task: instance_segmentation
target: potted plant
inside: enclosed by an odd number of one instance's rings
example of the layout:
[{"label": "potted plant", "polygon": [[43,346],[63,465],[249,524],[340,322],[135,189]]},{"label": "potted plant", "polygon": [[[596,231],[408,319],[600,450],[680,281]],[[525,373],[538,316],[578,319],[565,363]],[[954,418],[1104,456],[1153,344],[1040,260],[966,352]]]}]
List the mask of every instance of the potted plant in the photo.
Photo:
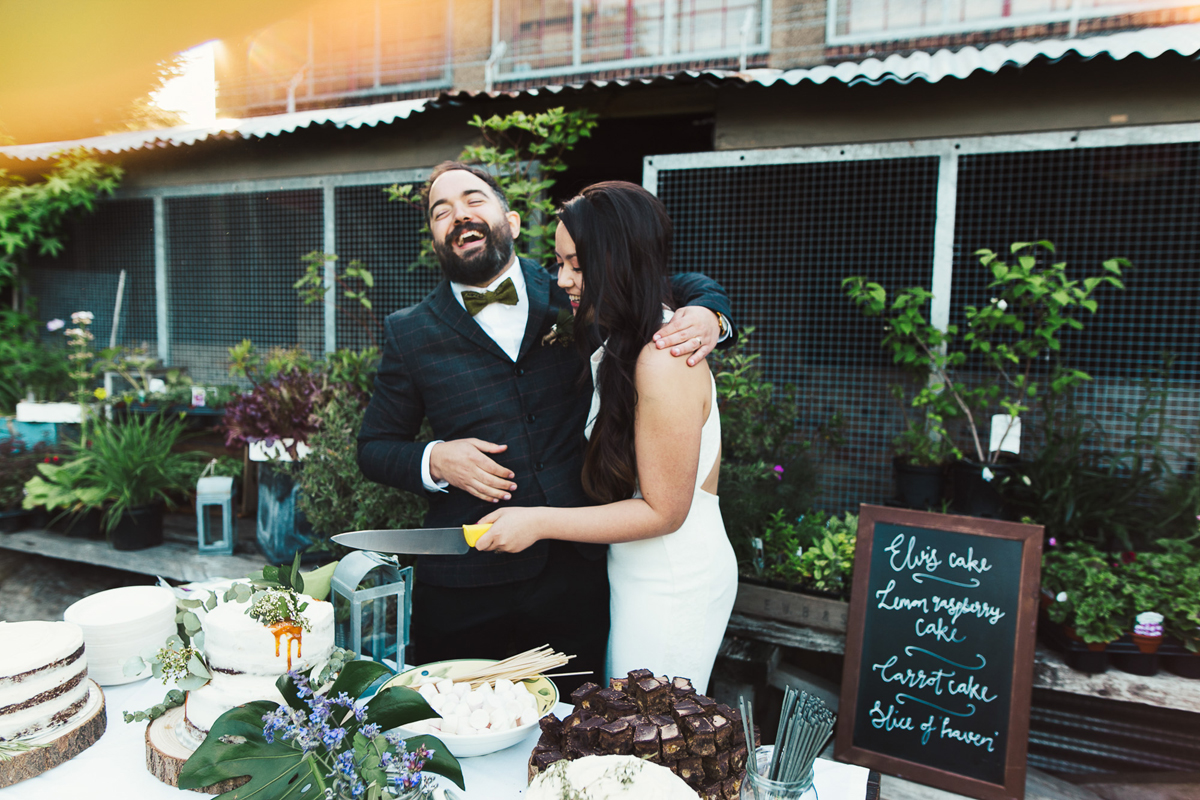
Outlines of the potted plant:
[{"label": "potted plant", "polygon": [[68,446],[65,453],[48,454],[35,464],[36,472],[25,483],[22,507],[33,513],[32,527],[45,528],[84,538],[102,538],[102,513],[103,493],[97,484],[94,473],[84,464],[77,463],[73,455],[78,451],[78,447]]},{"label": "potted plant", "polygon": [[[320,537],[318,544],[332,548],[337,548],[327,538],[345,531],[421,527],[427,508],[427,500],[411,493],[363,479],[356,460],[356,439],[365,409],[365,395],[352,383],[334,384],[329,400],[316,411],[318,426],[308,441],[311,451],[302,463],[286,463],[278,466],[293,478],[298,489],[297,507]],[[430,438],[426,429],[422,438]]]},{"label": "potted plant", "polygon": [[755,542],[755,552],[751,563],[743,567],[735,608],[737,612],[834,631],[845,631],[857,533],[857,517],[849,512],[840,518],[821,511],[811,511],[793,520],[782,509],[773,514]]},{"label": "potted plant", "polygon": [[37,474],[37,465],[44,459],[53,457],[54,450],[41,443],[30,448],[19,438],[0,439],[0,533],[10,533],[23,530],[28,527],[31,512],[23,506],[26,483]]},{"label": "potted plant", "polygon": [[1066,638],[1085,643],[1089,652],[1067,652],[1068,665],[1083,672],[1102,672],[1107,668],[1108,658],[1102,654],[1108,644],[1121,636],[1126,626],[1122,619],[1127,604],[1121,594],[1121,584],[1107,557],[1089,543],[1070,543],[1050,550],[1043,556],[1042,587],[1054,599],[1045,611],[1049,621],[1060,626]]},{"label": "potted plant", "polygon": [[[958,512],[989,516],[1004,516],[1003,503],[991,483],[1002,468],[1000,457],[1005,440],[1038,392],[1058,393],[1091,378],[1076,369],[1056,369],[1049,373],[1037,364],[1040,358],[1060,352],[1062,331],[1083,329],[1079,311],[1095,312],[1099,306],[1093,295],[1103,284],[1123,288],[1119,277],[1130,262],[1119,257],[1104,261],[1102,274],[1070,281],[1064,262],[1048,263],[1044,253],[1055,253],[1050,241],[1012,244],[1013,264],[1004,262],[988,248],[975,251],[992,278],[987,288],[996,294],[984,307],[966,307],[966,328],[959,347],[955,347],[958,326],[940,328],[932,323],[927,308],[934,296],[924,287],[912,287],[899,291],[889,304],[887,289],[862,277],[845,278],[842,289],[867,317],[882,317],[886,323],[882,345],[892,352],[893,360],[920,380],[923,386],[911,402],[914,408],[932,411],[943,419],[961,418],[970,441],[966,456],[953,465],[954,507]],[[1002,411],[1000,436],[992,437],[983,422],[989,409]],[[967,380],[959,375],[970,359],[985,368]]]},{"label": "potted plant", "polygon": [[962,454],[953,444],[940,415],[931,409],[926,409],[924,421],[911,418],[907,411],[903,385],[895,384],[890,387],[890,392],[900,406],[906,428],[892,440],[894,472],[898,496],[902,504],[909,508],[927,510],[941,507],[944,475],[947,461]]}]

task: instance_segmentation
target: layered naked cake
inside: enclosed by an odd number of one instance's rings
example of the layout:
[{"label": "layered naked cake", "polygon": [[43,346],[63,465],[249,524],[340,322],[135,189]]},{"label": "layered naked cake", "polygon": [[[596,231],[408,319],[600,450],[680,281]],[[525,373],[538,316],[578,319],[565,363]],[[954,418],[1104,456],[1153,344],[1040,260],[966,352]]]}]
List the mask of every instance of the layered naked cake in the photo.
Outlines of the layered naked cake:
[{"label": "layered naked cake", "polygon": [[[185,703],[184,737],[191,746],[198,746],[218,718],[229,709],[256,700],[269,700],[281,704],[285,702],[275,685],[281,676],[291,670],[304,671],[329,658],[334,646],[334,620],[332,604],[292,593],[296,605],[303,607],[290,618],[274,622],[271,614],[256,619],[247,612],[254,610],[247,604],[229,602],[220,604],[202,619],[205,655],[212,678],[207,684],[188,693]],[[279,598],[265,597],[267,601],[287,599],[281,591]]]},{"label": "layered naked cake", "polygon": [[586,798],[590,800],[608,800],[653,798],[657,800],[695,800],[697,795],[683,780],[666,768],[631,755],[593,755],[570,761],[558,761],[535,777],[525,793],[525,800],[571,800],[575,798]]},{"label": "layered naked cake", "polygon": [[0,740],[14,739],[53,729],[69,722],[87,703],[89,692],[85,651],[82,631],[77,625],[67,622],[30,621],[13,623],[0,623]]}]

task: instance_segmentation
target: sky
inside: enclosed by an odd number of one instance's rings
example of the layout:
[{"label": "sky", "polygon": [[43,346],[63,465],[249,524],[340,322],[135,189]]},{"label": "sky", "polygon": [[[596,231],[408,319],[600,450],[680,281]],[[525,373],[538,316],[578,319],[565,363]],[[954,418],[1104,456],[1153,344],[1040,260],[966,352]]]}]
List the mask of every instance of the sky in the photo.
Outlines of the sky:
[{"label": "sky", "polygon": [[178,112],[183,118],[184,123],[190,125],[201,125],[212,124],[216,119],[215,53],[218,42],[210,41],[184,51],[184,72],[166,83],[162,89],[152,94],[154,104],[163,110]]}]

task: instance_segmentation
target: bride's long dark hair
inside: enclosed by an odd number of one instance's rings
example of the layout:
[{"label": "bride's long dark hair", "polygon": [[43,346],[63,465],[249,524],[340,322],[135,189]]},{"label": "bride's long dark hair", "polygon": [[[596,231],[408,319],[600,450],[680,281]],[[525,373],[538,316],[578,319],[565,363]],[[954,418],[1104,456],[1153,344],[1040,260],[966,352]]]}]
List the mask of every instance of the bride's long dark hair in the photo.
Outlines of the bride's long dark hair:
[{"label": "bride's long dark hair", "polygon": [[662,308],[671,301],[668,273],[673,237],[672,224],[661,202],[642,187],[619,180],[590,185],[561,207],[558,217],[574,241],[584,286],[575,324],[575,342],[585,359],[603,342],[606,352],[595,380],[600,397],[600,410],[586,448],[582,477],[583,486],[589,497],[604,503],[630,498],[636,489],[638,476],[635,449],[634,424],[637,396],[634,375],[639,354],[662,324]]}]

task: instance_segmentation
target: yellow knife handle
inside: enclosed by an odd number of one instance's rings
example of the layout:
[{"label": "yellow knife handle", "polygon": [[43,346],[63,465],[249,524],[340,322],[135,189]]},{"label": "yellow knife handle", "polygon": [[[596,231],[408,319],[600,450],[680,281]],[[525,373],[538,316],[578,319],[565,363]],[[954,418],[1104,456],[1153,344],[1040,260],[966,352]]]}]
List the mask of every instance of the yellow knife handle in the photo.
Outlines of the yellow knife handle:
[{"label": "yellow knife handle", "polygon": [[462,525],[463,529],[464,537],[468,546],[474,548],[480,537],[490,529],[491,523],[488,524],[480,524]]}]

